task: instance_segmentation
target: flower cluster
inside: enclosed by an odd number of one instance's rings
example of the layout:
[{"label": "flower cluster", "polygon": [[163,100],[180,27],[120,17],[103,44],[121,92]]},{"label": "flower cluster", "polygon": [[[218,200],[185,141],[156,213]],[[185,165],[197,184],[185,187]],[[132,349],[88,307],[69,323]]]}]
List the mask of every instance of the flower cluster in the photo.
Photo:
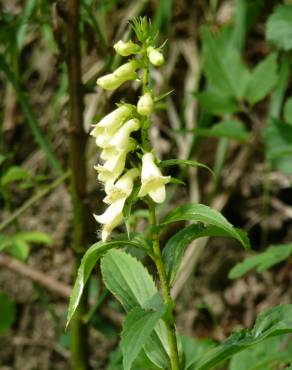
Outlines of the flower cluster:
[{"label": "flower cluster", "polygon": [[[137,194],[139,198],[149,196],[154,202],[159,203],[163,202],[165,198],[165,184],[170,181],[170,176],[163,176],[156,163],[157,161],[154,155],[148,148],[144,148],[141,138],[142,127],[149,126],[149,117],[153,111],[154,103],[152,90],[143,85],[143,94],[138,101],[137,106],[123,103],[118,104],[116,109],[107,115],[98,123],[94,127],[91,134],[96,140],[97,146],[102,149],[100,157],[103,162],[94,167],[98,173],[98,180],[103,183],[106,195],[103,201],[109,206],[102,215],[94,215],[95,219],[103,225],[102,232],[102,240],[106,241],[113,229],[123,221],[123,211],[127,200],[133,191],[135,181],[140,180],[140,188]],[[96,84],[107,90],[114,90],[121,86],[124,82],[139,79],[139,70],[148,70],[150,63],[155,66],[163,64],[164,60],[163,56],[159,50],[150,45],[139,45],[131,41],[127,42],[119,41],[114,46],[115,51],[122,56],[137,55],[137,57],[130,60],[111,73],[99,78]]]}]

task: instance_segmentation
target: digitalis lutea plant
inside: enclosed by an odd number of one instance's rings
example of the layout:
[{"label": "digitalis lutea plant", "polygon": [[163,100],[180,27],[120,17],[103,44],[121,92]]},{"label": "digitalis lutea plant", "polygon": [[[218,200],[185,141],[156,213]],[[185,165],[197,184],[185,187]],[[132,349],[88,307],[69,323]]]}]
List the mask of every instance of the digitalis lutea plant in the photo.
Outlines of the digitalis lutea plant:
[{"label": "digitalis lutea plant", "polygon": [[[150,126],[150,117],[154,107],[154,97],[153,92],[148,85],[148,75],[149,65],[158,66],[164,64],[164,58],[161,52],[151,44],[155,41],[150,36],[140,46],[132,41],[125,42],[121,40],[114,45],[115,52],[124,57],[134,55],[131,59],[111,73],[97,79],[97,84],[105,90],[114,90],[127,81],[140,80],[142,88],[142,94],[139,99],[136,106],[122,102],[119,103],[117,108],[106,116],[94,126],[91,135],[95,137],[97,146],[102,149],[100,157],[103,162],[94,167],[98,173],[98,180],[103,183],[106,195],[104,202],[111,205],[101,216],[94,215],[95,219],[103,225],[102,232],[102,240],[106,241],[112,232],[123,220],[123,210],[127,199],[131,195],[134,182],[140,181],[141,187],[137,197],[143,198],[148,196],[156,203],[162,203],[165,199],[165,186],[170,180],[170,176],[162,176],[155,153],[147,147],[143,145],[142,130]],[[137,131],[141,131],[137,141],[130,135]],[[127,161],[129,153],[132,157],[132,161]]]},{"label": "digitalis lutea plant", "polygon": [[[124,83],[135,80],[140,81],[141,93],[135,105],[124,102],[116,103],[117,107],[96,124],[91,132],[100,151],[100,161],[95,167],[98,179],[103,184],[105,195],[103,201],[107,207],[102,215],[93,215],[98,223],[102,225],[101,240],[90,247],[83,257],[71,297],[68,312],[68,324],[77,308],[85,285],[96,262],[101,258],[101,269],[105,285],[119,300],[127,312],[121,337],[121,346],[123,358],[123,370],[130,370],[138,357],[143,353],[149,361],[143,368],[181,370],[189,370],[179,335],[176,329],[174,314],[174,303],[170,293],[170,289],[180,265],[184,251],[189,243],[194,239],[205,236],[228,236],[237,239],[244,247],[249,248],[248,240],[244,233],[235,228],[218,212],[202,204],[183,205],[173,210],[158,224],[156,216],[156,204],[163,203],[166,197],[166,185],[176,180],[162,173],[165,166],[176,165],[190,165],[195,166],[199,164],[190,160],[171,159],[163,162],[159,161],[150,145],[149,132],[151,125],[151,116],[156,103],[162,97],[155,97],[154,92],[149,83],[149,76],[152,68],[160,66],[165,62],[160,48],[156,47],[156,39],[151,30],[150,24],[144,17],[133,21],[132,25],[138,42],[120,40],[114,45],[114,49],[120,56],[130,58],[126,62],[111,73],[99,78],[96,83],[105,90],[115,90]],[[130,239],[131,235],[114,238],[112,232],[129,216],[131,205],[140,200],[147,204],[149,212],[149,227],[145,233]],[[154,262],[159,280],[160,293],[153,278],[143,264],[128,253],[117,250],[126,247],[142,249]],[[179,221],[190,221],[194,223],[181,230],[168,240],[162,252],[160,244],[160,233],[167,225]]]}]

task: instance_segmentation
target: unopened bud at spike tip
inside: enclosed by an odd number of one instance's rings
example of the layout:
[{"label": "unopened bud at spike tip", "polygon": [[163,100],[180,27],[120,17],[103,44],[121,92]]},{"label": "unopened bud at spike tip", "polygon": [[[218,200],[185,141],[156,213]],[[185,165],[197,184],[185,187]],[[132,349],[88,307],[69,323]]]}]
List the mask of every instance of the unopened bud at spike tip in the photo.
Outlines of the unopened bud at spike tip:
[{"label": "unopened bud at spike tip", "polygon": [[153,99],[150,93],[146,93],[142,96],[141,96],[137,104],[137,112],[142,115],[145,116],[149,116],[153,112],[153,108],[154,102],[153,104]]},{"label": "unopened bud at spike tip", "polygon": [[117,53],[118,54],[125,57],[130,55],[138,53],[140,49],[139,45],[136,44],[131,41],[125,42],[121,40],[114,45],[114,48]]},{"label": "unopened bud at spike tip", "polygon": [[150,47],[147,48],[147,54],[152,65],[153,64],[155,66],[162,66],[160,65],[164,64],[164,59],[163,54],[156,49],[150,46]]}]

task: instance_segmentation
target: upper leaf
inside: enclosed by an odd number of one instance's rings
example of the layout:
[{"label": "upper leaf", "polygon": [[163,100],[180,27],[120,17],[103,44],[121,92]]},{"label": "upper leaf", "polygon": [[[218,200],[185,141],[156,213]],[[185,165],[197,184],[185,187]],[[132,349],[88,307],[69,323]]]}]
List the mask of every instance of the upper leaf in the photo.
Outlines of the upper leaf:
[{"label": "upper leaf", "polygon": [[216,41],[218,37],[214,36],[209,28],[203,27],[201,31],[203,46],[203,67],[211,87],[224,95],[234,97],[239,101],[244,95],[249,78],[249,72],[244,64],[239,52],[233,48],[226,45],[223,49],[221,43]]},{"label": "upper leaf", "polygon": [[266,34],[267,40],[273,42],[278,48],[283,49],[287,51],[292,49],[292,26],[291,28],[292,20],[292,5],[281,5],[276,8],[273,14],[269,18],[267,23]]},{"label": "upper leaf", "polygon": [[217,228],[222,230],[226,234],[224,236],[232,237],[238,240],[245,248],[249,250],[250,248],[249,240],[244,232],[235,228],[222,214],[215,210],[205,205],[201,204],[197,204],[193,205],[183,205],[175,209],[168,214],[162,224],[163,225],[178,221],[195,221],[205,223],[216,227]]},{"label": "upper leaf", "polygon": [[129,313],[125,321],[123,326],[123,330],[121,338],[121,345],[123,356],[123,362],[124,370],[130,370],[133,362],[137,357],[142,349],[143,346],[149,338],[149,337],[158,321],[161,318],[165,311],[165,306],[161,306],[163,307],[157,311],[144,310],[140,307],[133,308]]},{"label": "upper leaf", "polygon": [[[159,309],[163,303],[152,277],[142,263],[132,256],[124,252],[116,250],[111,250],[102,258],[101,265],[101,270],[105,284],[111,292],[121,303],[126,310],[129,311],[137,306],[147,310],[152,309]],[[156,366],[164,368],[168,368],[169,364],[169,347],[166,328],[164,323],[161,319],[156,325],[154,331],[144,346],[145,353]]]},{"label": "upper leaf", "polygon": [[113,248],[119,248],[129,246],[140,248],[140,245],[134,242],[126,241],[114,241],[112,242],[99,242],[94,244],[87,250],[82,259],[78,271],[77,276],[72,292],[70,299],[67,316],[67,321],[66,325],[67,327],[80,301],[85,285],[89,278],[92,271],[98,260],[98,259],[102,257],[104,253]]},{"label": "upper leaf", "polygon": [[273,336],[284,334],[292,332],[292,305],[281,305],[265,311],[259,315],[252,330],[242,330],[231,335],[227,340],[217,347],[211,350],[204,355],[196,365],[195,370],[204,370],[213,369],[223,361],[229,358],[234,354],[261,342],[266,339]]},{"label": "upper leaf", "polygon": [[230,270],[229,275],[230,279],[234,279],[242,276],[255,267],[258,272],[262,272],[288,258],[292,253],[292,243],[285,245],[277,245],[271,246],[264,252],[257,255],[246,258],[243,262],[237,264]]},{"label": "upper leaf", "polygon": [[192,241],[201,237],[208,236],[221,236],[226,237],[231,236],[223,230],[214,226],[210,226],[206,227],[200,224],[192,224],[179,231],[168,240],[164,248],[163,247],[162,257],[165,264],[168,279],[171,286],[175,279],[180,266],[181,261],[185,250]]},{"label": "upper leaf", "polygon": [[246,98],[250,104],[254,104],[264,98],[271,90],[276,84],[278,79],[277,70],[277,57],[275,53],[268,55],[267,58],[260,62],[252,72],[251,77],[247,86],[246,94]]}]

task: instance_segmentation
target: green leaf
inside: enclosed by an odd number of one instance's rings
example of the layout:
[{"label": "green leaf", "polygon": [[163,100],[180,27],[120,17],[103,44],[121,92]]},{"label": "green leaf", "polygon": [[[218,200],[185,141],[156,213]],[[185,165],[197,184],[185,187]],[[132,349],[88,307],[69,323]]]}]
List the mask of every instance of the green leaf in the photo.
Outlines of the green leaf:
[{"label": "green leaf", "polygon": [[291,126],[292,124],[292,97],[291,97],[287,99],[284,106],[284,118],[285,122],[290,124]]},{"label": "green leaf", "polygon": [[196,339],[180,335],[180,339],[182,344],[184,356],[184,369],[187,370],[191,370],[194,368],[194,364],[208,351],[216,346],[215,342],[209,339]]},{"label": "green leaf", "polygon": [[258,272],[262,272],[275,265],[285,260],[291,256],[292,252],[292,243],[285,245],[275,245],[271,246],[264,252],[247,258],[242,262],[237,264],[230,270],[229,274],[229,278],[234,279],[240,277],[244,275],[249,271],[255,267]]},{"label": "green leaf", "polygon": [[215,227],[222,230],[225,234],[224,236],[232,237],[236,239],[243,245],[245,249],[249,250],[250,248],[249,240],[244,232],[235,228],[224,216],[217,211],[205,205],[201,204],[197,204],[193,205],[183,205],[175,209],[168,214],[165,219],[160,225],[165,225],[173,222],[182,221],[193,221],[205,223]]},{"label": "green leaf", "polygon": [[146,269],[138,260],[127,253],[116,250],[111,250],[102,258],[101,265],[101,270],[105,284],[112,293],[122,304],[126,311],[128,311],[137,306],[147,309],[154,308],[163,303],[159,295],[153,279]]},{"label": "green leaf", "polygon": [[[159,308],[163,303],[152,277],[147,270],[137,259],[126,253],[116,250],[111,250],[102,258],[101,267],[104,283],[111,292],[122,304],[127,312],[138,306],[146,310]],[[144,346],[145,352],[147,356],[157,367],[168,368],[169,364],[169,347],[166,328],[164,323],[161,319],[155,327],[154,331]]]},{"label": "green leaf", "polygon": [[160,310],[156,311],[145,310],[139,307],[133,308],[127,316],[123,326],[123,331],[121,337],[121,345],[123,356],[123,364],[124,370],[130,370],[132,364],[139,354],[149,337],[158,321],[163,315],[165,311],[165,305]]},{"label": "green leaf", "polygon": [[277,68],[277,54],[273,53],[266,58],[258,64],[252,72],[251,77],[247,86],[246,92],[245,94],[246,98],[250,104],[254,104],[263,99],[273,88],[276,84],[278,79]]},{"label": "green leaf", "polygon": [[212,236],[230,237],[230,234],[220,228],[213,226],[204,227],[202,224],[192,224],[179,231],[169,239],[163,249],[162,256],[164,262],[169,283],[171,286],[174,282],[178,272],[183,255],[187,247],[192,241],[201,237]]},{"label": "green leaf", "polygon": [[275,44],[279,48],[287,51],[292,49],[292,26],[291,28],[292,20],[292,5],[279,5],[273,13],[269,18],[267,22],[266,32],[266,36],[267,40]]},{"label": "green leaf", "polygon": [[196,98],[205,110],[210,113],[216,115],[231,114],[240,111],[240,107],[236,101],[232,96],[225,95],[219,92],[210,90],[208,90],[195,94]]},{"label": "green leaf", "polygon": [[6,186],[9,184],[13,182],[24,180],[28,178],[29,177],[29,173],[25,170],[18,166],[13,166],[9,168],[1,178],[1,184],[2,186]]},{"label": "green leaf", "polygon": [[244,64],[240,54],[238,51],[231,47],[226,47],[222,48],[221,42],[217,42],[218,36],[216,38],[209,28],[203,27],[201,30],[201,34],[203,45],[203,67],[207,77],[208,81],[213,89],[224,95],[230,96],[239,100],[243,97],[250,77],[248,70]]},{"label": "green leaf", "polygon": [[67,319],[66,326],[68,326],[79,303],[86,283],[87,282],[94,267],[99,259],[109,250],[113,248],[122,248],[128,246],[139,248],[141,246],[136,243],[128,241],[115,241],[111,242],[99,242],[94,244],[87,250],[82,259],[78,271],[77,276],[72,292],[70,299],[67,315]]},{"label": "green leaf", "polygon": [[222,137],[230,139],[238,140],[238,141],[243,143],[248,140],[249,134],[242,122],[238,120],[234,119],[232,120],[226,120],[215,124],[209,128],[203,129],[196,129],[192,130],[193,132],[203,136],[210,137]]},{"label": "green leaf", "polygon": [[10,299],[5,293],[0,292],[0,335],[4,334],[12,325],[16,318],[16,307],[15,302]]},{"label": "green leaf", "polygon": [[269,162],[276,168],[286,174],[292,174],[292,126],[290,125],[284,124],[275,120],[271,120],[268,124],[263,130],[263,137],[266,147],[266,156]]},{"label": "green leaf", "polygon": [[53,238],[52,240],[51,236],[46,233],[42,232],[20,232],[15,235],[16,238],[23,241],[31,243],[36,243],[40,244],[51,245],[53,242]]},{"label": "green leaf", "polygon": [[264,341],[233,356],[230,363],[230,370],[273,370],[281,365],[284,365],[292,361],[292,342],[290,338],[290,342],[288,336],[278,336],[269,338]]},{"label": "green leaf", "polygon": [[168,159],[170,160],[165,160],[160,162],[161,167],[165,167],[179,165],[185,165],[195,167],[199,167],[204,168],[211,172],[213,175],[213,172],[208,166],[196,161],[180,159]]},{"label": "green leaf", "polygon": [[9,249],[8,252],[9,254],[22,261],[26,261],[27,257],[28,257],[30,248],[28,243],[22,240],[15,238],[13,238],[13,243]]},{"label": "green leaf", "polygon": [[251,347],[273,336],[292,333],[292,305],[286,304],[288,305],[282,305],[266,310],[258,316],[254,326],[251,330],[242,330],[231,335],[227,340],[217,347],[211,350],[204,355],[195,366],[195,370],[204,370],[213,369],[218,365],[236,353]]}]

